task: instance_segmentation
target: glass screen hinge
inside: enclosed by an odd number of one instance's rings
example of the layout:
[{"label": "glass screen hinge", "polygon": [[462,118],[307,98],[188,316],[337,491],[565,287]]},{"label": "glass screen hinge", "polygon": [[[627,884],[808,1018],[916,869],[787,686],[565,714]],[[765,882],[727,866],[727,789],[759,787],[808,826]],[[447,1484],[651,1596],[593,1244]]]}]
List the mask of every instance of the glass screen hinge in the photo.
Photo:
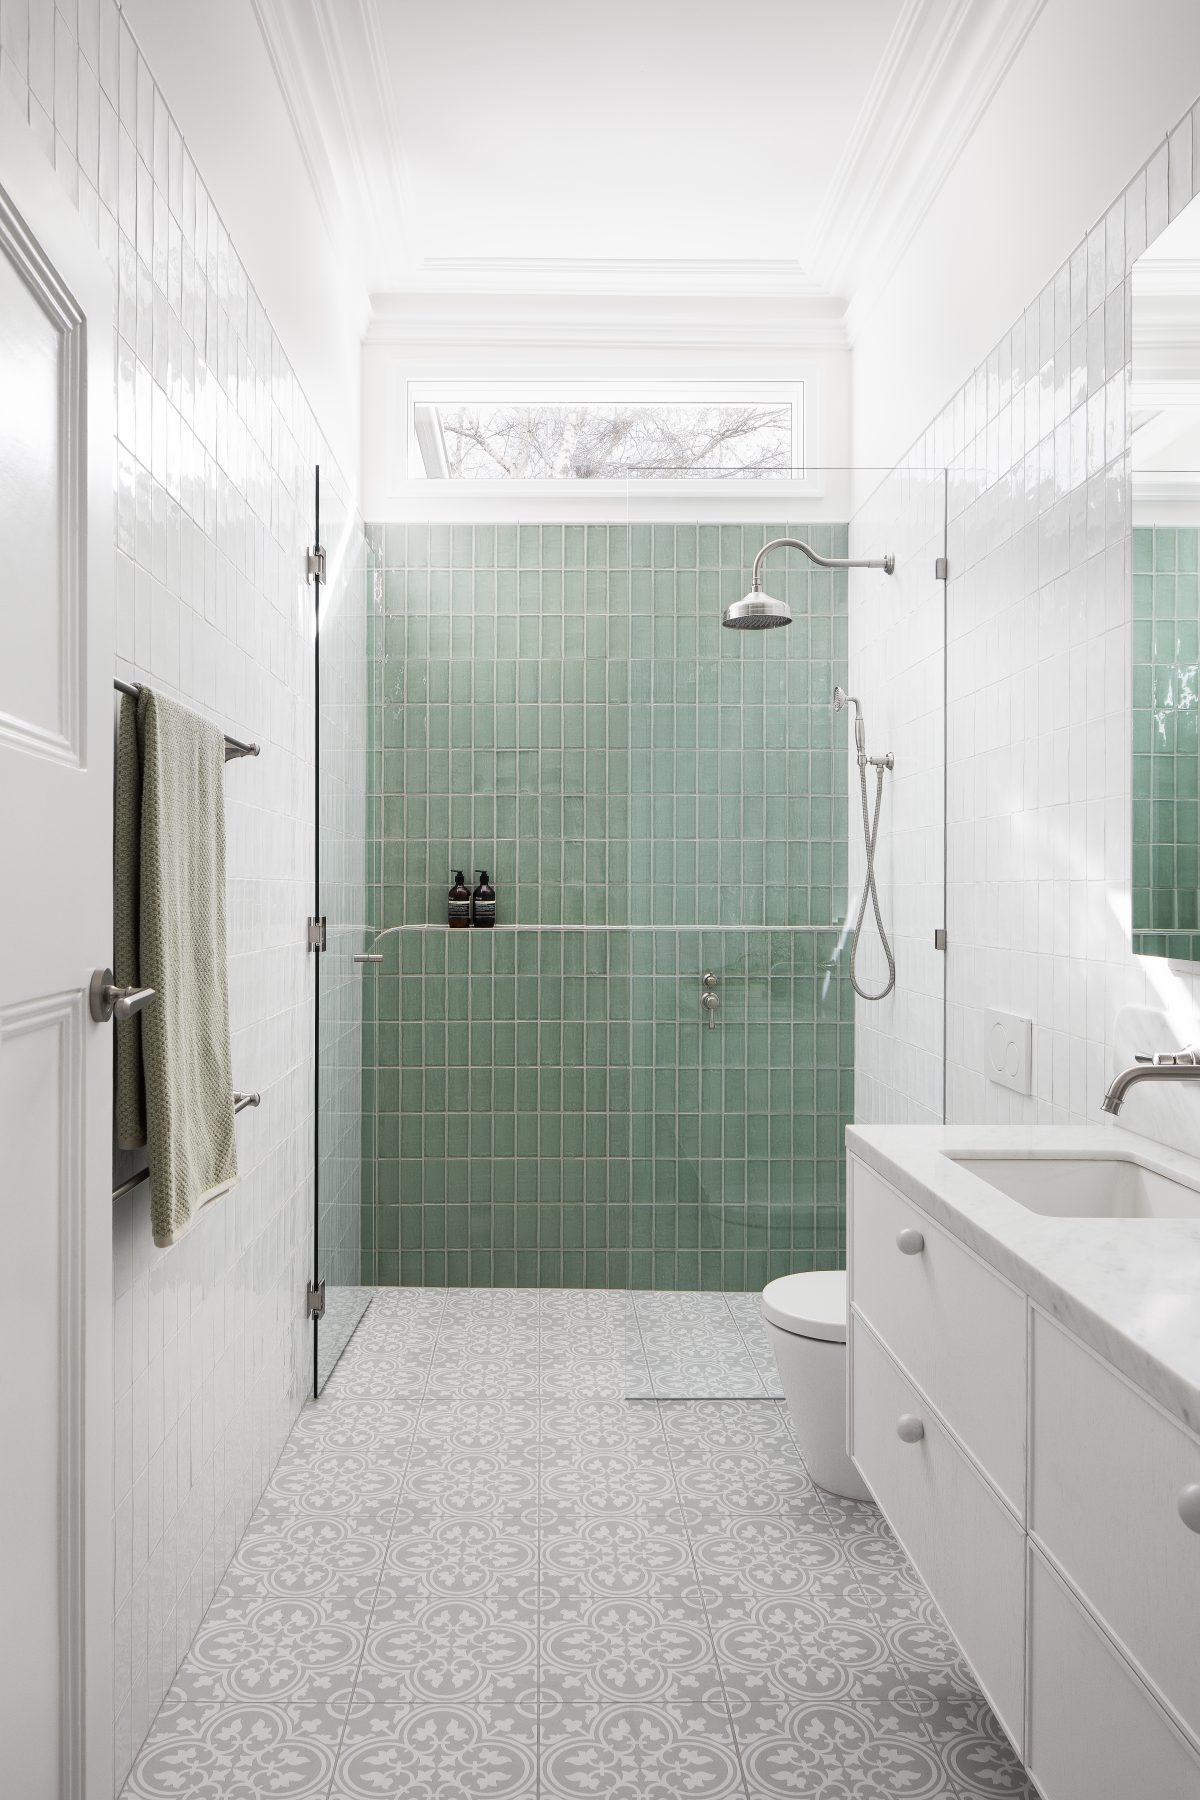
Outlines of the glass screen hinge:
[{"label": "glass screen hinge", "polygon": [[947,948],[947,932],[945,927],[937,927],[934,933],[934,948],[940,951],[945,951]]},{"label": "glass screen hinge", "polygon": [[325,1279],[318,1284],[309,1283],[306,1292],[306,1316],[315,1319],[322,1318],[325,1312],[326,1292]]},{"label": "glass screen hinge", "polygon": [[318,585],[323,585],[326,581],[326,552],[324,546],[316,545],[307,551],[305,567],[306,573],[306,583],[311,584],[315,580]]},{"label": "glass screen hinge", "polygon": [[327,925],[326,916],[310,917],[307,922],[306,935],[306,942],[309,952],[325,952],[327,948]]},{"label": "glass screen hinge", "polygon": [[948,558],[945,556],[939,556],[935,561],[935,579],[945,581],[948,579]]}]

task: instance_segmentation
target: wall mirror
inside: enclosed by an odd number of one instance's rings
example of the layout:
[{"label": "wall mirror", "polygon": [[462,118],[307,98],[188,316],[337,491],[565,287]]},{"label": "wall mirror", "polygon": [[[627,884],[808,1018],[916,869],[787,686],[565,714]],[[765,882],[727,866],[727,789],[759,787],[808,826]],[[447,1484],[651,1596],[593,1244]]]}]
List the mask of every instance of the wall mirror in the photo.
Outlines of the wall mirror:
[{"label": "wall mirror", "polygon": [[1132,272],[1131,480],[1132,484],[1132,909],[1133,947],[1137,953],[1200,961],[1200,749],[1197,727],[1200,645],[1200,197],[1185,208],[1134,264]]}]

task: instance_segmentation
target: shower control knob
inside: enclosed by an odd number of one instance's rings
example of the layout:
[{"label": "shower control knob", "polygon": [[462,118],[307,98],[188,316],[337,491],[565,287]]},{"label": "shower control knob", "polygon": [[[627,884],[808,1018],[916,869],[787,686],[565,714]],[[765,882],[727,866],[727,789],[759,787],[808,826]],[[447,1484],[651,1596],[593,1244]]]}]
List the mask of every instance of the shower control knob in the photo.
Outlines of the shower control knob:
[{"label": "shower control knob", "polygon": [[924,1438],[924,1426],[920,1418],[913,1414],[905,1413],[899,1416],[896,1427],[898,1437],[904,1442],[910,1444],[916,1444]]},{"label": "shower control knob", "polygon": [[924,1251],[925,1241],[923,1234],[915,1228],[905,1228],[900,1231],[896,1240],[898,1249],[905,1255],[911,1256],[920,1255]]},{"label": "shower control knob", "polygon": [[715,973],[709,971],[704,973],[702,980],[703,986],[707,989],[714,989],[717,985],[718,978]]},{"label": "shower control knob", "polygon": [[714,992],[706,991],[701,994],[701,1005],[707,1017],[707,1023],[710,1029],[715,1029],[715,1011],[719,1005],[719,998]]}]

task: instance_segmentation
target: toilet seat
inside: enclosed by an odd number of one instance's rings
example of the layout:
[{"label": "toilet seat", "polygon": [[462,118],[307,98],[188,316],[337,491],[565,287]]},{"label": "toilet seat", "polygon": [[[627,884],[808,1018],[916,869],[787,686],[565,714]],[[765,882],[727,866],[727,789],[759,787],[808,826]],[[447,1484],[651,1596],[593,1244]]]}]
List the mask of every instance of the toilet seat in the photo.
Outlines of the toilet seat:
[{"label": "toilet seat", "polygon": [[847,1336],[848,1293],[847,1274],[845,1269],[801,1272],[777,1278],[766,1285],[762,1294],[762,1312],[766,1320],[784,1331],[800,1337],[844,1344]]}]

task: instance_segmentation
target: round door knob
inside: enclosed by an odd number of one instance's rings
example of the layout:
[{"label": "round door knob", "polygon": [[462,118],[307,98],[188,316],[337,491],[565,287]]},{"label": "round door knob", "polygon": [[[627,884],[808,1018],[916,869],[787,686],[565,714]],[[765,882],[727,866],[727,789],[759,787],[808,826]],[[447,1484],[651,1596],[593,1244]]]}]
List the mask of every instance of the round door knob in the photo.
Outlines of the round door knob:
[{"label": "round door knob", "polygon": [[898,1437],[905,1443],[914,1444],[920,1442],[924,1436],[924,1426],[920,1418],[913,1414],[905,1413],[899,1416],[896,1427]]},{"label": "round door knob", "polygon": [[1193,1532],[1200,1533],[1200,1482],[1191,1483],[1184,1487],[1178,1498],[1177,1506],[1180,1517],[1187,1528]]},{"label": "round door knob", "polygon": [[915,1228],[905,1228],[900,1231],[897,1237],[897,1246],[903,1254],[911,1256],[920,1254],[924,1250],[925,1242],[923,1234]]}]

